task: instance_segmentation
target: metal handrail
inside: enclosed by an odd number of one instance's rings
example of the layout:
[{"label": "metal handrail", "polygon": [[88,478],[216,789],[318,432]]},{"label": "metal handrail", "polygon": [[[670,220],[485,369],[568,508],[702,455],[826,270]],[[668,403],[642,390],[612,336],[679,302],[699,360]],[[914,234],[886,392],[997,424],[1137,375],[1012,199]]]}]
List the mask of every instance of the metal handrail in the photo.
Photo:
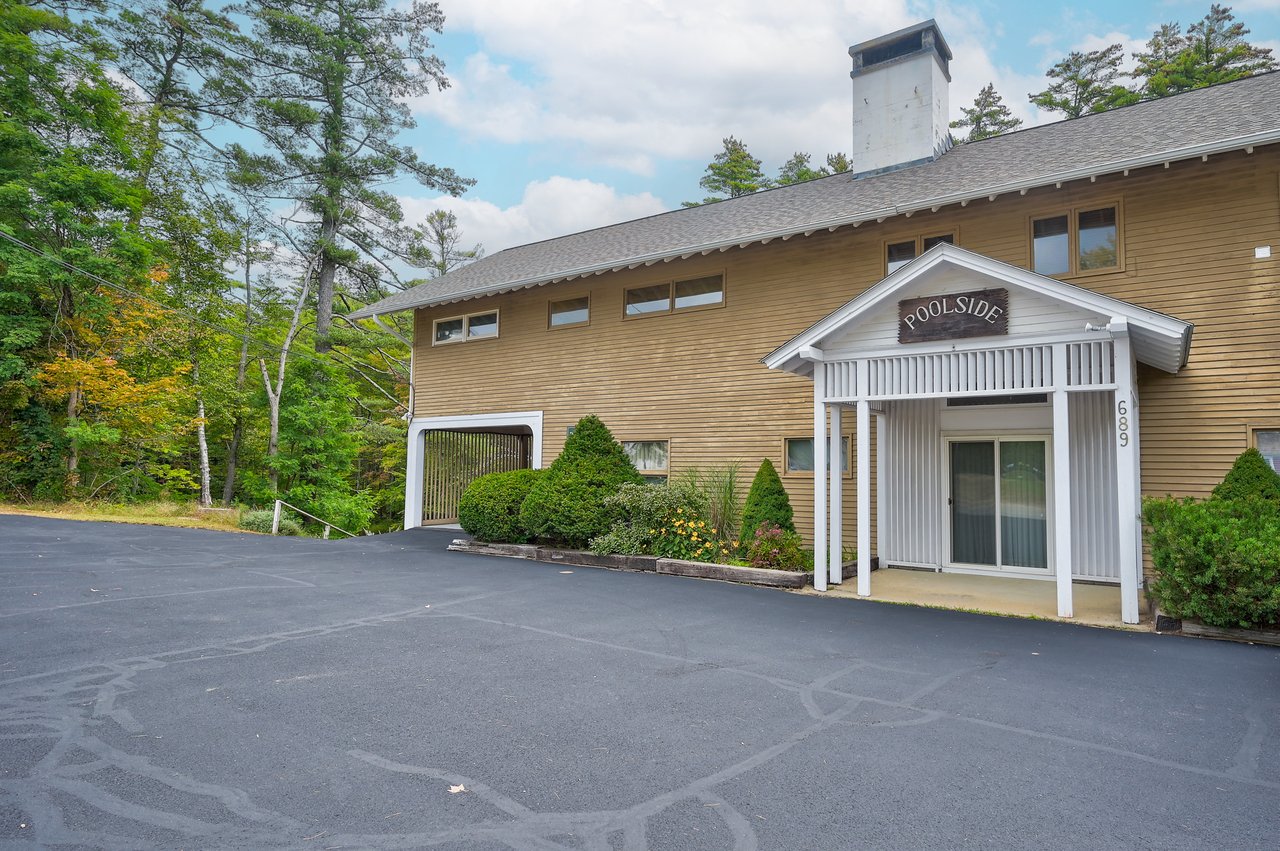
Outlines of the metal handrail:
[{"label": "metal handrail", "polygon": [[330,535],[330,530],[335,529],[349,537],[357,537],[356,535],[332,524],[278,498],[275,502],[272,529],[272,535],[278,535],[282,510],[282,506],[287,506],[298,513],[324,525],[323,538],[327,540]]}]

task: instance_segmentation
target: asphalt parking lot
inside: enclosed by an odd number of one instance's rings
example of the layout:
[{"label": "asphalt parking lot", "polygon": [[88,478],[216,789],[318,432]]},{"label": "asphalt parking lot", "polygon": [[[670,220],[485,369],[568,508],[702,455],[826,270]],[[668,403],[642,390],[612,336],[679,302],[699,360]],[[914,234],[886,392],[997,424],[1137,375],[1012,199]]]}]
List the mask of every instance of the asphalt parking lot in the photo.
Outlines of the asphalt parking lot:
[{"label": "asphalt parking lot", "polygon": [[421,531],[333,542],[0,515],[0,846],[105,848],[823,849],[828,848],[1277,848],[1280,831],[1280,650],[802,595],[685,578],[576,568],[445,552],[451,533]]}]

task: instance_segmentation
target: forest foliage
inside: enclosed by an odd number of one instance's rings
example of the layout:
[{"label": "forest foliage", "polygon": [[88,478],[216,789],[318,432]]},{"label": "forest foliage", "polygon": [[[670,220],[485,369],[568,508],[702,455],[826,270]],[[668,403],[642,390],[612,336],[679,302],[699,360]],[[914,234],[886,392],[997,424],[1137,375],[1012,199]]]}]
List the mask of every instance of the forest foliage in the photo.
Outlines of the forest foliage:
[{"label": "forest foliage", "polygon": [[0,498],[16,501],[197,499],[203,504],[267,505],[278,496],[347,530],[377,529],[397,522],[402,508],[409,327],[353,327],[341,314],[480,255],[462,246],[456,220],[443,213],[420,225],[407,222],[387,182],[401,177],[455,195],[471,183],[448,168],[429,163],[402,137],[414,124],[404,99],[448,86],[429,39],[444,25],[440,8],[432,2],[250,0],[222,7],[195,0],[142,0],[131,4],[0,1],[0,487]]}]

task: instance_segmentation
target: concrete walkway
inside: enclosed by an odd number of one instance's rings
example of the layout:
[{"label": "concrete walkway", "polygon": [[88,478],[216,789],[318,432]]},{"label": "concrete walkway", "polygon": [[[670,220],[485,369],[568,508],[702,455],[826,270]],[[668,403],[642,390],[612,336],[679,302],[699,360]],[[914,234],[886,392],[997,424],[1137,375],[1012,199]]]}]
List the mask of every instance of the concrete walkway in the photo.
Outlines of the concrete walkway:
[{"label": "concrete walkway", "polygon": [[[1137,625],[1124,624],[1121,619],[1120,590],[1118,586],[1073,583],[1075,618],[1063,619],[1057,616],[1056,585],[1050,581],[888,568],[872,573],[870,600],[1005,615],[1040,618],[1096,626],[1143,631],[1151,630],[1145,599],[1140,596],[1140,612],[1144,622]],[[825,594],[857,599],[855,577],[849,575],[843,585],[831,587]]]}]

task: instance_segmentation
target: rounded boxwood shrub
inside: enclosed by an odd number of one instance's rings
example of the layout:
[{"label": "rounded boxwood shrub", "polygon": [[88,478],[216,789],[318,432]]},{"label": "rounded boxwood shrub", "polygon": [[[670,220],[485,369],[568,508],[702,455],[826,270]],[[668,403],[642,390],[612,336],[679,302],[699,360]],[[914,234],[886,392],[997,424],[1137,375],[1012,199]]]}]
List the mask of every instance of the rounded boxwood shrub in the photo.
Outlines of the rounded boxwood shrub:
[{"label": "rounded boxwood shrub", "polygon": [[1256,448],[1250,448],[1239,456],[1222,482],[1213,490],[1212,495],[1214,499],[1260,499],[1280,503],[1280,474],[1276,473]]},{"label": "rounded boxwood shrub", "polygon": [[1143,517],[1149,529],[1148,538],[1156,577],[1151,587],[1163,610],[1174,617],[1199,619],[1207,624],[1225,628],[1251,628],[1280,625],[1280,502],[1258,499],[1212,499],[1201,501],[1168,498],[1144,500]]},{"label": "rounded boxwood shrub", "polygon": [[496,543],[523,543],[529,540],[529,534],[520,521],[520,509],[529,492],[542,474],[540,470],[523,469],[513,471],[492,473],[478,477],[469,484],[460,498],[458,512],[459,523],[467,533],[477,540]]},{"label": "rounded boxwood shrub", "polygon": [[[271,534],[274,517],[274,509],[264,509],[244,512],[241,516],[238,524],[240,528],[265,534]],[[292,518],[282,515],[279,527],[279,535],[298,536],[303,535],[303,530],[300,524]]]},{"label": "rounded boxwood shrub", "polygon": [[781,530],[795,533],[793,510],[787,493],[771,461],[766,458],[762,462],[755,476],[745,502],[741,527],[741,539],[743,546],[749,546],[754,539],[757,528],[767,522]]},{"label": "rounded boxwood shrub", "polygon": [[627,482],[642,484],[644,480],[603,422],[595,416],[588,416],[579,421],[560,455],[532,487],[521,508],[520,522],[533,538],[576,548],[585,548],[591,539],[608,532],[617,516],[615,508],[606,504],[606,499]]}]

